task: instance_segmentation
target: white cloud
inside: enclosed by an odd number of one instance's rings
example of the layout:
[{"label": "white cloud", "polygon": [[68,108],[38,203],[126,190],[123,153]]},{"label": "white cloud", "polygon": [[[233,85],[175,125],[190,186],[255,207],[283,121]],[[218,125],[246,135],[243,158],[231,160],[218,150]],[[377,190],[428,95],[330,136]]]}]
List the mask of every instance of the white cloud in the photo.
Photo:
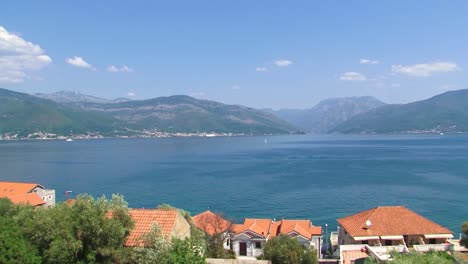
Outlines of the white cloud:
[{"label": "white cloud", "polygon": [[433,63],[428,63],[409,65],[392,65],[392,72],[394,73],[408,75],[408,76],[425,77],[430,76],[435,73],[443,73],[455,71],[460,70],[459,66],[455,63],[449,62],[431,62]]},{"label": "white cloud", "polygon": [[230,88],[233,90],[239,90],[242,88],[238,85],[234,85]]},{"label": "white cloud", "polygon": [[136,95],[137,94],[133,92],[129,92],[128,91],[127,96],[131,97],[135,97]]},{"label": "white cloud", "polygon": [[268,71],[268,68],[266,67],[257,67],[255,70],[258,72],[263,72]]},{"label": "white cloud", "polygon": [[8,32],[4,27],[0,26],[0,82],[11,82],[15,83],[24,81],[25,78],[30,78],[29,73],[32,71],[38,71],[45,67],[53,61],[48,55],[47,56],[40,46],[27,41],[16,34]]},{"label": "white cloud", "polygon": [[358,62],[361,64],[378,64],[381,63],[377,60],[366,59],[362,59]]},{"label": "white cloud", "polygon": [[67,58],[65,61],[69,64],[77,67],[90,69],[92,70],[96,70],[92,65],[85,61],[82,57],[75,56],[71,58]]},{"label": "white cloud", "polygon": [[107,67],[107,71],[110,72],[122,72],[129,73],[134,71],[134,69],[129,67],[125,65],[124,65],[121,67],[120,68],[113,65],[111,65]]},{"label": "white cloud", "polygon": [[363,81],[367,80],[366,76],[360,73],[356,72],[346,72],[340,76],[339,79],[343,81]]},{"label": "white cloud", "polygon": [[279,67],[285,67],[291,65],[293,62],[290,60],[286,60],[287,59],[283,60],[278,60],[274,61],[274,64]]}]

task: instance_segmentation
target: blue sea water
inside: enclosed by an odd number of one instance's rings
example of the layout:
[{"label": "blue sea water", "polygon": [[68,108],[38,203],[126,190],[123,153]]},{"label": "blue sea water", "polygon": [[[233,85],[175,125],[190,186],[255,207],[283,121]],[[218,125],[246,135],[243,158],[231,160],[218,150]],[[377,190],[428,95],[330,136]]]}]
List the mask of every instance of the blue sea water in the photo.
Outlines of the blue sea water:
[{"label": "blue sea water", "polygon": [[246,217],[293,218],[307,218],[317,225],[329,224],[334,229],[338,218],[380,205],[403,205],[449,228],[457,234],[462,223],[468,220],[468,135],[435,135],[339,136],[295,135],[291,136],[252,137],[196,138],[116,139],[66,141],[21,141],[0,143],[0,180],[37,182],[56,190],[58,201],[65,199],[65,191],[72,190],[73,194],[86,193],[98,196],[116,193],[123,194],[131,207],[151,208],[163,202],[188,210],[194,214],[208,209],[219,212],[239,221]]}]

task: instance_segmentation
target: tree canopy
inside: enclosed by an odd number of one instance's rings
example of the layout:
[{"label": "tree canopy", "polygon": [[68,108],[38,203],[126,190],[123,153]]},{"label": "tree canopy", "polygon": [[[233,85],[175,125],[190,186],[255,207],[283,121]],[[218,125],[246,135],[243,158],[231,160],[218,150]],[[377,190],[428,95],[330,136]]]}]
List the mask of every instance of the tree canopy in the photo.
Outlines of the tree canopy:
[{"label": "tree canopy", "polygon": [[[144,247],[125,248],[125,242],[134,225],[133,221],[130,216],[128,206],[122,196],[114,195],[109,200],[104,197],[96,199],[89,195],[79,195],[71,204],[59,203],[51,208],[35,208],[25,205],[14,205],[9,199],[0,199],[0,263],[47,263],[120,263],[124,264],[143,263],[159,263],[163,264],[188,263],[205,263],[204,247],[200,240],[192,239],[168,241],[162,235],[159,226],[154,225],[152,231],[141,236]],[[186,217],[190,218],[189,212],[184,212]]]},{"label": "tree canopy", "polygon": [[460,242],[461,245],[466,247],[467,249],[468,247],[468,222],[465,222],[462,226],[462,238]]},{"label": "tree canopy", "polygon": [[261,257],[262,259],[271,260],[273,264],[288,264],[292,263],[305,264],[313,264],[318,263],[316,253],[308,248],[306,248],[302,245],[296,239],[286,235],[281,235],[267,241],[263,250],[263,254]]}]

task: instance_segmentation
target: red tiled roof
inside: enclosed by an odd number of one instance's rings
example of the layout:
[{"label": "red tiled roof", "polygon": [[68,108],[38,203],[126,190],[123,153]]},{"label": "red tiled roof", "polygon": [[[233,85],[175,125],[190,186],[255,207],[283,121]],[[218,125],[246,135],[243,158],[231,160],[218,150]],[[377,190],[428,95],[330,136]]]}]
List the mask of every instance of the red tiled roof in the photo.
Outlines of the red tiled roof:
[{"label": "red tiled roof", "polygon": [[[349,216],[337,220],[340,225],[353,237],[364,236],[400,235],[411,235],[434,234],[453,234],[450,230],[437,224],[426,218],[414,212],[403,206],[382,206],[374,208]],[[368,219],[371,223],[370,227],[367,227],[366,222]]]},{"label": "red tiled roof", "polygon": [[10,199],[13,203],[18,204],[29,204],[35,206],[46,204],[45,203],[37,193],[32,193],[32,190],[38,186],[43,188],[41,185],[34,183],[7,182],[0,182],[0,198],[6,198]]},{"label": "red tiled roof", "polygon": [[192,217],[193,222],[196,227],[202,230],[211,236],[215,234],[216,233],[222,233],[226,231],[230,228],[231,224],[230,222],[225,219],[220,215],[214,213],[208,210],[204,212],[199,214]]},{"label": "red tiled roof", "polygon": [[28,193],[24,194],[11,196],[6,197],[11,200],[13,203],[18,204],[28,204],[33,206],[37,206],[45,204],[45,202],[35,193]]},{"label": "red tiled roof", "polygon": [[364,259],[368,257],[368,255],[365,251],[359,250],[348,250],[342,252],[343,259],[342,262],[344,264],[350,264],[355,263],[355,260],[362,259]]},{"label": "red tiled roof", "polygon": [[269,238],[271,238],[283,234],[287,235],[294,232],[310,240],[314,235],[321,235],[321,227],[313,226],[310,220],[289,220],[273,221],[270,219],[245,219],[244,224],[238,225],[234,225],[234,231],[237,235],[239,233],[252,231],[257,234],[262,235],[265,239],[269,233]]},{"label": "red tiled roof", "polygon": [[0,182],[0,198],[3,197],[8,197],[8,196],[24,194],[31,192],[34,188],[38,186],[42,187],[41,185],[34,183],[30,183],[10,182]]},{"label": "red tiled roof", "polygon": [[126,247],[144,246],[143,241],[140,241],[142,235],[146,234],[150,232],[154,224],[157,224],[160,228],[163,236],[169,239],[171,238],[173,229],[176,219],[178,213],[176,209],[131,209],[130,214],[135,224],[134,228],[129,235],[125,244]]},{"label": "red tiled roof", "polygon": [[310,220],[288,220],[284,219],[280,221],[280,226],[278,234],[288,234],[294,232],[295,232],[304,237],[308,239],[310,239],[315,235],[320,236],[321,234],[321,227],[313,226]]},{"label": "red tiled roof", "polygon": [[270,228],[273,221],[270,219],[254,219],[246,218],[243,224],[238,224],[234,225],[233,229],[234,233],[239,233],[251,231],[265,238],[267,237],[270,232]]}]

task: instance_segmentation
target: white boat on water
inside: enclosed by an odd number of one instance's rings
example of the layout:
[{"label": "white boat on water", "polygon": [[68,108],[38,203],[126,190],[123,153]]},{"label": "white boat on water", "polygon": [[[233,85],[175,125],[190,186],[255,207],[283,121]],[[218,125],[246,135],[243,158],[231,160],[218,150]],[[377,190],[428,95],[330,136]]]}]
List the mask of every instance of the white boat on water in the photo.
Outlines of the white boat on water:
[{"label": "white boat on water", "polygon": [[70,138],[69,138],[65,140],[68,142],[72,142],[74,140]]}]

